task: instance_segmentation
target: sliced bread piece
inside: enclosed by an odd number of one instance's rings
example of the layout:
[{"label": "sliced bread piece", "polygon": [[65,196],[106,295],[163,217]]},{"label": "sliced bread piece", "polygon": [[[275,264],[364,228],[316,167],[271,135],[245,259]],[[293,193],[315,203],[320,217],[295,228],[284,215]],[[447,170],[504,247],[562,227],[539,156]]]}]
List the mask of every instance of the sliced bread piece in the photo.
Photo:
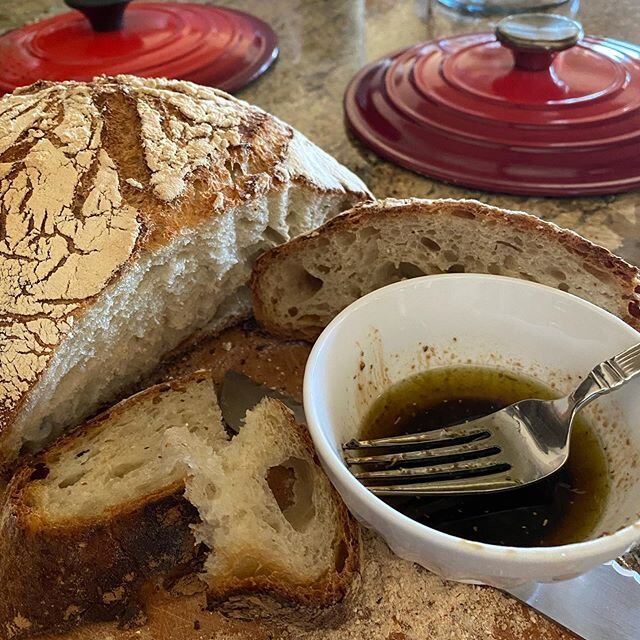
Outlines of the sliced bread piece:
[{"label": "sliced bread piece", "polygon": [[251,311],[246,285],[255,255],[320,224],[327,218],[370,196],[362,181],[294,129],[256,107],[217,90],[186,82],[120,76],[95,78],[92,82],[40,82],[0,98],[0,466],[14,459],[22,448],[33,452],[95,412],[128,394],[142,376],[149,374],[162,357],[195,331],[220,328]]},{"label": "sliced bread piece", "polygon": [[[263,612],[271,611],[270,600],[310,607],[326,607],[343,599],[359,566],[359,537],[355,523],[319,465],[307,430],[296,424],[290,410],[278,400],[264,398],[247,416],[243,427],[228,445],[217,450],[201,441],[198,435],[183,428],[167,431],[167,446],[183,460],[187,470],[186,497],[198,509],[201,523],[192,527],[197,539],[213,550],[205,562],[202,577],[207,584],[210,603],[228,601],[238,610],[248,605],[253,614],[261,606]],[[269,598],[256,601],[255,595]]]},{"label": "sliced bread piece", "polygon": [[209,372],[200,372],[180,380],[156,386],[127,399],[54,444],[51,448],[19,469],[8,487],[0,518],[0,638],[14,638],[45,631],[60,631],[84,621],[117,619],[136,621],[142,614],[137,594],[142,584],[154,574],[190,570],[199,550],[188,525],[198,521],[196,509],[184,499],[184,475],[174,459],[165,457],[162,445],[164,431],[178,426],[214,449],[227,441]]},{"label": "sliced bread piece", "polygon": [[205,566],[195,579],[209,594],[210,604],[231,600],[230,609],[246,608],[233,598],[249,593],[273,612],[272,603],[305,604],[318,615],[343,598],[359,568],[359,530],[315,459],[310,439],[282,404],[267,399],[248,415],[241,433],[230,442],[224,429],[210,372],[198,372],[182,379],[158,385],[127,400],[55,443],[44,453],[18,469],[7,490],[0,517],[0,637],[14,639],[48,631],[59,632],[88,621],[115,620],[132,625],[144,621],[144,587],[152,577],[173,581]]},{"label": "sliced bread piece", "polygon": [[325,224],[319,229],[265,253],[255,264],[252,281],[254,315],[261,325],[274,334],[288,338],[313,339],[345,307],[368,292],[405,278],[451,272],[491,273],[526,279],[562,289],[588,300],[610,311],[640,330],[640,271],[601,247],[572,232],[528,214],[503,210],[470,200],[386,200],[355,207]]}]

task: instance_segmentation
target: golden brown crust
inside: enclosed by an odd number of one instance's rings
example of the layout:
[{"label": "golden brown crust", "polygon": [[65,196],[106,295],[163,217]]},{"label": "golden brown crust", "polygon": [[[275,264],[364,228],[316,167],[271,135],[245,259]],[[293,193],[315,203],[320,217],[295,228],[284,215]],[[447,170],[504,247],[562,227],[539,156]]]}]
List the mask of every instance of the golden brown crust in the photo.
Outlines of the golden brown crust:
[{"label": "golden brown crust", "polygon": [[294,239],[270,250],[258,258],[254,267],[251,283],[254,316],[260,325],[271,334],[288,339],[314,340],[321,332],[324,326],[294,328],[290,327],[283,328],[269,313],[268,304],[263,293],[263,282],[268,273],[282,261],[298,253],[314,247],[319,239],[333,236],[368,223],[371,216],[375,216],[377,224],[403,216],[456,216],[474,218],[481,222],[492,221],[526,235],[536,235],[544,241],[556,243],[581,260],[593,270],[607,274],[626,290],[627,312],[618,314],[627,323],[640,331],[640,270],[602,247],[591,242],[572,231],[568,230],[529,214],[499,209],[474,200],[431,200],[409,199],[405,200],[383,200],[373,203],[360,204],[327,222],[318,229]]}]

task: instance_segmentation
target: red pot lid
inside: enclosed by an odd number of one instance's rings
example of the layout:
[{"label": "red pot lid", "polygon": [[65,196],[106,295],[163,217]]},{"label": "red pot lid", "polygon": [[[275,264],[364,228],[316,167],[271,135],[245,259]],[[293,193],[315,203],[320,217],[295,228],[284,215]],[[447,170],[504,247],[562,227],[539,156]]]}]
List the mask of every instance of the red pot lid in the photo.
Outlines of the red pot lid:
[{"label": "red pot lid", "polygon": [[278,53],[276,35],[266,23],[243,12],[198,4],[158,3],[135,3],[123,14],[128,0],[66,0],[68,4],[84,13],[70,12],[11,31],[0,38],[0,93],[10,92],[16,87],[30,84],[40,79],[53,80],[89,80],[97,75],[127,73],[148,77],[178,78],[218,87],[231,92],[239,89],[260,75],[273,63]]},{"label": "red pot lid", "polygon": [[640,48],[618,41],[588,37],[582,39],[581,25],[567,18],[543,14],[528,14],[507,18],[499,23],[496,34],[471,34],[419,44],[386,57],[363,68],[349,84],[344,98],[347,121],[357,137],[380,155],[424,175],[469,187],[515,194],[561,196],[614,193],[640,188]]}]

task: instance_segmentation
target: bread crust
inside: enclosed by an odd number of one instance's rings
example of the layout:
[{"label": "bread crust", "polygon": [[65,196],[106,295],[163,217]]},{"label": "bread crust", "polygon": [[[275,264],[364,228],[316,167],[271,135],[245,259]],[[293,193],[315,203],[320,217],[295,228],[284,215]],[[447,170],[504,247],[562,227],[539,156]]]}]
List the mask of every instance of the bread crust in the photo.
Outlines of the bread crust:
[{"label": "bread crust", "polygon": [[543,240],[557,243],[595,269],[609,273],[626,291],[627,309],[618,315],[635,329],[640,330],[640,270],[602,247],[593,243],[574,232],[524,212],[506,210],[484,204],[475,200],[456,200],[452,199],[430,200],[413,198],[404,200],[387,199],[358,205],[328,221],[318,229],[298,237],[285,244],[271,249],[258,258],[255,264],[250,285],[255,318],[262,327],[273,335],[288,339],[314,340],[321,332],[324,326],[306,327],[283,327],[270,313],[264,281],[268,274],[282,262],[315,246],[319,239],[332,237],[344,232],[352,231],[369,222],[375,215],[375,223],[379,225],[398,218],[410,216],[419,218],[425,216],[455,216],[472,218],[481,223],[493,221],[522,234],[534,235]]},{"label": "bread crust", "polygon": [[0,626],[6,638],[22,638],[44,631],[62,632],[84,622],[113,620],[140,623],[144,618],[138,591],[148,578],[183,567],[187,570],[197,559],[197,547],[187,524],[197,521],[197,511],[182,497],[182,486],[176,485],[140,504],[133,503],[125,506],[105,521],[91,521],[75,523],[52,529],[35,517],[19,495],[20,489],[39,468],[31,466],[22,468],[11,484],[0,530],[0,581],[3,593],[0,599]]},{"label": "bread crust", "polygon": [[46,476],[49,463],[62,451],[84,438],[90,432],[104,427],[134,403],[157,396],[171,389],[181,389],[187,381],[209,378],[208,372],[198,371],[185,378],[157,385],[122,402],[61,439],[45,452],[24,462],[17,470],[7,488],[0,514],[0,628],[8,639],[26,637],[43,631],[60,632],[85,622],[116,620],[124,624],[138,624],[144,620],[143,601],[139,592],[146,581],[157,575],[172,575],[193,570],[202,555],[189,527],[199,520],[197,511],[184,497],[184,481],[173,481],[153,493],[136,497],[97,516],[70,519],[66,521],[49,521],[34,505],[34,481]]},{"label": "bread crust", "polygon": [[343,196],[345,207],[371,196],[362,182],[289,126],[261,110],[220,91],[186,82],[121,76],[96,78],[93,82],[38,82],[0,98],[0,197],[6,205],[0,212],[0,228],[8,230],[0,240],[0,419],[0,466],[12,461],[21,445],[8,437],[27,406],[57,350],[81,318],[107,288],[120,280],[142,256],[166,246],[176,235],[261,198],[297,186],[310,194]]}]

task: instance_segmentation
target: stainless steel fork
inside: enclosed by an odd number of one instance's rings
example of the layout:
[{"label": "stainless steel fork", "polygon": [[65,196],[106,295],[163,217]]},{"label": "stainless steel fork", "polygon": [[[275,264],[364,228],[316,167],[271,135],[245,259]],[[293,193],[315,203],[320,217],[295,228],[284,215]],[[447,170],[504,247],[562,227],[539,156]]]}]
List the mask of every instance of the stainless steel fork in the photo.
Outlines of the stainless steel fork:
[{"label": "stainless steel fork", "polygon": [[[640,342],[595,367],[572,394],[552,401],[531,399],[523,400],[485,417],[436,430],[408,435],[368,440],[352,440],[344,444],[345,460],[356,477],[377,495],[456,495],[501,491],[518,488],[542,479],[559,469],[568,459],[571,428],[576,413],[593,400],[625,384],[640,372]],[[383,450],[376,454],[368,450]]]}]

